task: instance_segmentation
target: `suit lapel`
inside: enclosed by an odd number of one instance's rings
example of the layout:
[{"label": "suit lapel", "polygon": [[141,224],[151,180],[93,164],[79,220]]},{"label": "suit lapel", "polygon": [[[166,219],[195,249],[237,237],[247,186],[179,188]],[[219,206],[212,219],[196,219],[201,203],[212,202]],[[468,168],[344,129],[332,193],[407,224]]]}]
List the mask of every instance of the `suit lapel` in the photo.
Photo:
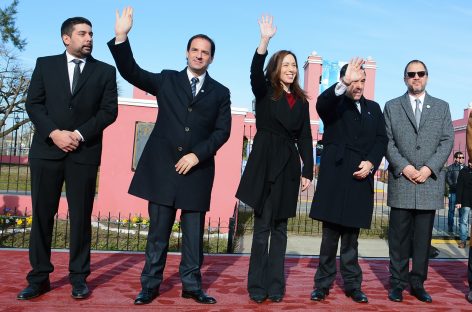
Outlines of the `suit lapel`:
[{"label": "suit lapel", "polygon": [[58,76],[63,84],[62,88],[59,89],[61,90],[67,90],[66,92],[70,97],[71,95],[71,84],[69,76],[68,69],[67,58],[65,52],[58,58],[58,65],[57,67],[59,71]]},{"label": "suit lapel", "polygon": [[410,121],[417,130],[418,130],[417,126],[416,125],[416,120],[412,108],[410,100],[408,93],[404,93],[406,94],[401,98],[401,104],[406,114]]},{"label": "suit lapel", "polygon": [[197,93],[195,98],[193,102],[191,103],[193,104],[198,100],[199,100],[204,97],[210,92],[213,90],[214,86],[214,81],[207,72],[202,86],[198,93]]},{"label": "suit lapel", "polygon": [[430,118],[431,114],[431,111],[433,107],[434,103],[431,99],[431,98],[426,92],[425,96],[421,114],[420,124],[420,128],[424,125],[425,121]]},{"label": "suit lapel", "polygon": [[97,63],[95,59],[93,57],[89,56],[85,64],[81,74],[73,96],[78,93],[90,76],[95,70],[96,68]]},{"label": "suit lapel", "polygon": [[187,72],[187,68],[186,68],[179,73],[180,86],[182,89],[182,90],[188,99],[189,100],[188,103],[190,103],[193,101],[192,98],[192,94],[191,89],[190,82],[188,78]]}]

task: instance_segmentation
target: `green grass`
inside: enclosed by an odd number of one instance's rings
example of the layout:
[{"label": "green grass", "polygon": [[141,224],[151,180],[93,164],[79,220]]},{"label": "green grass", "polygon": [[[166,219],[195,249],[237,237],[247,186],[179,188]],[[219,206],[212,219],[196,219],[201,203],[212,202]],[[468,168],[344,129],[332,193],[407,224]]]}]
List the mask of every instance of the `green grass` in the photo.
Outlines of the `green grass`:
[{"label": "green grass", "polygon": [[[92,228],[92,235],[91,250],[97,250],[120,251],[144,251],[145,249],[147,236],[143,232],[148,230],[147,226],[142,228],[138,223],[137,227],[130,227],[128,228],[136,232],[134,234],[130,230],[125,233],[114,231],[108,228],[104,229],[94,226]],[[16,226],[17,233],[0,233],[0,247],[19,248],[28,248],[29,244],[29,230],[24,231],[26,227],[22,227]],[[67,220],[56,220],[53,231],[52,248],[61,249],[65,249],[69,248],[70,226]],[[226,253],[227,249],[227,239],[216,235],[216,237],[204,234],[204,252],[209,253]],[[172,236],[169,243],[169,251],[180,251],[181,238]],[[128,230],[127,226],[121,226],[121,230]],[[107,225],[106,220],[101,223]],[[13,227],[8,228],[13,230]]]},{"label": "green grass", "polygon": [[28,165],[1,164],[0,165],[0,190],[5,191],[9,191],[30,192],[30,173]]},{"label": "green grass", "polygon": [[[26,193],[31,191],[31,181],[30,170],[29,165],[22,165],[8,164],[0,163],[0,191],[15,192]],[[97,178],[96,194],[98,192],[99,172]],[[65,185],[62,186],[62,192],[65,192]]]}]

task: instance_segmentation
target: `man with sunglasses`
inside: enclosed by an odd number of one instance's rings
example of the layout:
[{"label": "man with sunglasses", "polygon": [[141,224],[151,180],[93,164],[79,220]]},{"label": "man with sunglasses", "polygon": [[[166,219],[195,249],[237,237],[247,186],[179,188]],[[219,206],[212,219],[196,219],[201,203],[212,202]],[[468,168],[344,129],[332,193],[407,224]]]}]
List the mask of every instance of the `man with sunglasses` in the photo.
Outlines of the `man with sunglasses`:
[{"label": "man with sunglasses", "polygon": [[[444,208],[443,193],[445,186],[445,170],[444,165],[452,149],[454,135],[449,106],[445,101],[430,96],[425,90],[428,78],[428,71],[423,61],[413,60],[408,63],[404,71],[404,80],[408,91],[403,95],[387,102],[384,109],[387,136],[389,140],[386,154],[389,164],[387,205],[391,207],[389,223],[390,287],[388,298],[396,303],[403,300],[403,291],[409,284],[411,293],[419,300],[425,302],[432,302],[432,298],[425,290],[423,284],[427,278],[429,250],[435,214],[435,210]],[[412,269],[408,273],[410,252],[412,249]]]},{"label": "man with sunglasses", "polygon": [[[455,209],[456,199],[456,195],[457,181],[459,174],[460,170],[464,167],[464,154],[459,151],[454,153],[454,162],[447,167],[446,178],[446,182],[449,188],[449,198],[448,221],[448,231],[450,235],[453,235]],[[459,244],[459,248],[465,248],[465,241],[463,245],[461,240]],[[459,219],[463,218],[462,211],[463,210],[459,210]],[[458,230],[461,232],[461,229]]]}]

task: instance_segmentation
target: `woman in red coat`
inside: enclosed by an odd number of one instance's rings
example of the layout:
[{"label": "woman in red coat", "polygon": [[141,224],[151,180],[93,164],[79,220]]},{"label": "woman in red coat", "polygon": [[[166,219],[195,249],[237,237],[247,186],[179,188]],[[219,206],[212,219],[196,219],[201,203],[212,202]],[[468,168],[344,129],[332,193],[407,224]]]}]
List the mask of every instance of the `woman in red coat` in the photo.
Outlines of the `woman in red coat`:
[{"label": "woman in red coat", "polygon": [[[259,22],[261,35],[261,40],[251,64],[251,87],[256,99],[256,123],[257,131],[252,149],[236,195],[241,201],[254,208],[254,229],[248,277],[248,290],[250,298],[259,304],[267,299],[280,303],[285,293],[284,262],[287,240],[287,219],[296,215],[297,200],[300,183],[303,191],[308,188],[313,177],[313,149],[308,104],[305,93],[298,84],[298,66],[296,58],[292,52],[284,50],[278,51],[271,57],[264,73],[263,67],[269,42],[276,32],[276,28],[272,23],[272,17],[263,16]],[[304,162],[301,168],[300,158]]]}]

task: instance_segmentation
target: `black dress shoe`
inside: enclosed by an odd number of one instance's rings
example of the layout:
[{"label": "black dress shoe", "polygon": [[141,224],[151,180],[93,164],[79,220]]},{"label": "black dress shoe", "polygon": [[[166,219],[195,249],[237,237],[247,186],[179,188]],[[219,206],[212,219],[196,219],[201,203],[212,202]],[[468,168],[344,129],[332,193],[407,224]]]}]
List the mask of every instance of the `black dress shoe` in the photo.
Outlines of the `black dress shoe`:
[{"label": "black dress shoe", "polygon": [[368,299],[366,295],[359,289],[354,289],[354,290],[346,292],[346,296],[351,298],[354,302],[361,303],[367,303],[368,301]]},{"label": "black dress shoe", "polygon": [[431,303],[432,301],[432,300],[431,296],[427,293],[423,287],[414,287],[416,288],[411,288],[411,294],[417,298],[419,300],[423,302]]},{"label": "black dress shoe", "polygon": [[216,303],[216,299],[212,297],[207,295],[203,290],[189,291],[187,291],[183,290],[182,295],[183,298],[190,298],[195,300],[196,302],[204,304],[214,304]]},{"label": "black dress shoe", "polygon": [[440,253],[439,249],[435,248],[437,247],[431,246],[430,247],[429,258],[436,258]]},{"label": "black dress shoe", "polygon": [[268,297],[269,300],[273,302],[276,302],[277,303],[282,301],[283,299],[283,295],[272,295]]},{"label": "black dress shoe", "polygon": [[87,298],[90,294],[89,288],[88,287],[85,281],[81,282],[74,282],[72,285],[72,289],[71,296],[75,299],[83,299]]},{"label": "black dress shoe", "polygon": [[142,289],[136,298],[134,302],[135,305],[139,305],[148,304],[152,302],[158,295],[159,297],[159,291],[155,289]]},{"label": "black dress shoe", "polygon": [[50,282],[48,281],[41,284],[30,284],[17,295],[17,299],[22,300],[28,300],[39,296],[49,291],[50,291]]},{"label": "black dress shoe", "polygon": [[469,303],[472,303],[472,291],[471,289],[468,293],[468,296],[467,294],[466,298]]},{"label": "black dress shoe", "polygon": [[249,296],[251,300],[257,303],[263,303],[267,298],[267,296],[261,295],[251,295]]},{"label": "black dress shoe", "polygon": [[402,302],[403,300],[403,294],[402,296],[403,289],[398,287],[396,287],[391,289],[390,290],[388,295],[388,299],[395,302]]},{"label": "black dress shoe", "polygon": [[316,301],[321,301],[325,299],[329,294],[329,289],[325,288],[316,288],[311,294],[311,300]]}]

